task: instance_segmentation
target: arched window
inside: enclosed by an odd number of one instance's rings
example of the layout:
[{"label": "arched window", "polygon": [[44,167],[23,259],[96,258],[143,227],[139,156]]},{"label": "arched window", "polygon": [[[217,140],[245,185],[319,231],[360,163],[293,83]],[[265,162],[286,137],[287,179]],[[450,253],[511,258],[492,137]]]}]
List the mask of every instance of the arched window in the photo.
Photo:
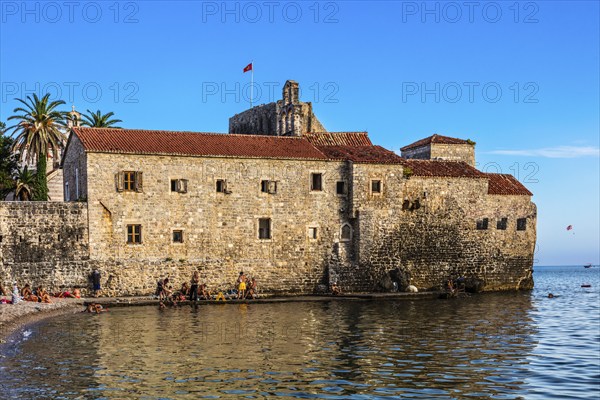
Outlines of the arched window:
[{"label": "arched window", "polygon": [[352,227],[347,223],[346,223],[342,225],[341,230],[341,241],[350,241],[352,238]]}]

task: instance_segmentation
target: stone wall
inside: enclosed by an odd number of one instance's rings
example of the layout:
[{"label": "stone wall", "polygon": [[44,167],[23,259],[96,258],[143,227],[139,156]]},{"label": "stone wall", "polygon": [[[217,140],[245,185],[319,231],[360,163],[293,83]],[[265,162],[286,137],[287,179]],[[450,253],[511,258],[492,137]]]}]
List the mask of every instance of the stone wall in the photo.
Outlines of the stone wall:
[{"label": "stone wall", "polygon": [[[357,263],[342,265],[339,274],[350,279],[346,284],[349,290],[369,291],[380,289],[379,284],[388,271],[397,268],[410,274],[412,284],[421,289],[438,290],[451,274],[477,278],[485,283],[484,290],[504,290],[527,289],[532,287],[533,248],[535,244],[536,232],[535,228],[536,208],[527,196],[487,196],[487,180],[466,178],[419,178],[401,179],[388,171],[388,192],[392,197],[378,199],[381,204],[371,207],[364,199],[355,221],[357,241]],[[372,168],[367,169],[354,167],[356,177],[365,181],[373,172]],[[516,231],[517,218],[528,218],[526,231]],[[488,229],[477,230],[477,221],[488,218]],[[497,221],[507,217],[507,226],[505,230],[497,230]],[[389,179],[398,181],[401,190],[390,188]]]},{"label": "stone wall", "polygon": [[[87,157],[89,171],[88,192],[90,235],[90,256],[99,267],[113,277],[115,290],[123,290],[131,294],[143,292],[153,288],[157,279],[167,274],[175,275],[176,281],[188,279],[194,269],[199,269],[202,277],[212,287],[230,288],[241,270],[258,279],[263,290],[275,293],[313,292],[326,279],[327,265],[334,247],[339,240],[340,228],[345,219],[340,210],[346,208],[347,197],[336,195],[336,182],[345,178],[345,162],[151,156],[90,153]],[[116,192],[114,175],[122,171],[143,171],[143,192]],[[258,226],[260,218],[271,218],[273,237],[269,240],[258,239]],[[142,226],[142,244],[127,244],[127,225]],[[310,173],[321,173],[323,177],[323,191],[310,191]],[[187,193],[171,192],[169,183],[174,179],[187,179]],[[273,194],[261,192],[261,180],[277,181],[277,192]],[[220,179],[226,180],[228,193],[217,193],[215,182]],[[183,243],[173,243],[173,230],[183,230]],[[309,227],[317,227],[317,239],[308,238]]]},{"label": "stone wall", "polygon": [[91,271],[89,266],[87,203],[43,202],[0,202],[0,281],[7,287],[14,278],[20,286],[26,283],[33,285],[41,285],[53,291],[59,289],[88,286],[87,276]]},{"label": "stone wall", "polygon": [[240,134],[254,134],[284,136],[301,136],[308,132],[325,132],[326,130],[315,115],[312,108],[312,103],[308,102],[301,102],[299,99],[299,87],[297,82],[291,81],[287,81],[283,87],[282,96],[282,100],[257,106],[243,112],[235,115],[229,119],[229,133]]},{"label": "stone wall", "polygon": [[69,149],[64,155],[62,172],[63,178],[64,197],[65,201],[70,201],[85,200],[87,197],[87,154],[85,153],[81,142],[76,135],[71,135],[68,144]]},{"label": "stone wall", "polygon": [[450,161],[462,161],[474,167],[475,165],[475,154],[474,145],[468,144],[445,144],[433,143],[418,147],[402,150],[401,154],[403,158],[414,159],[447,160]]}]

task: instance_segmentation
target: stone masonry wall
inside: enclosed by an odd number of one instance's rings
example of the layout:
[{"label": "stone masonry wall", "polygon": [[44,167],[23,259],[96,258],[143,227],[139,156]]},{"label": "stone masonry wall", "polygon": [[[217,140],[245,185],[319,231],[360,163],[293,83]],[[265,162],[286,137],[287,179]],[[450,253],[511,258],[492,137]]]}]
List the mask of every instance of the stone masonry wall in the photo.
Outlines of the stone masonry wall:
[{"label": "stone masonry wall", "polygon": [[66,201],[86,200],[87,196],[87,155],[83,149],[82,143],[76,135],[71,135],[68,145],[70,150],[65,153],[65,157],[63,160],[63,179],[64,197]]},{"label": "stone masonry wall", "polygon": [[463,161],[472,166],[475,166],[475,154],[474,145],[466,144],[444,144],[432,143],[430,153],[431,159],[436,159],[452,161]]},{"label": "stone masonry wall", "polygon": [[0,202],[0,280],[6,289],[15,278],[20,287],[26,283],[36,286],[40,284],[52,291],[68,288],[88,286],[88,276],[91,271],[88,264],[89,254],[88,248],[87,203],[41,202]]},{"label": "stone masonry wall", "polygon": [[[154,290],[156,280],[169,274],[177,284],[189,279],[193,270],[197,268],[210,287],[227,289],[232,286],[241,270],[257,278],[263,291],[274,293],[313,292],[319,284],[326,282],[327,265],[340,234],[340,227],[344,218],[340,211],[348,200],[336,194],[336,181],[344,179],[346,165],[342,162],[153,156],[89,153],[88,158],[88,190],[90,237],[90,256],[106,277],[109,290],[127,294],[149,293]],[[143,172],[143,192],[116,192],[114,175],[122,170]],[[127,225],[142,225],[142,244],[127,244]],[[258,239],[259,218],[272,218],[272,239]],[[188,179],[188,193],[170,192],[171,179]],[[323,174],[323,191],[310,191],[310,176],[312,172]],[[261,180],[277,180],[277,194],[261,193]],[[216,179],[226,179],[229,194],[216,192]],[[183,230],[184,243],[173,243],[172,230]],[[317,239],[308,238],[309,227],[317,227]]]},{"label": "stone masonry wall", "polygon": [[[398,180],[402,190],[393,190],[392,197],[379,199],[381,204],[371,207],[364,195],[355,225],[360,241],[357,245],[357,264],[344,266],[340,274],[348,277],[347,288],[369,291],[378,289],[378,284],[389,269],[398,268],[410,274],[414,285],[421,289],[439,289],[451,273],[482,279],[485,283],[484,290],[506,290],[531,288],[533,284],[531,277],[536,233],[535,228],[536,211],[528,196],[487,196],[487,181],[483,179],[453,178],[423,178],[415,177],[398,179],[395,173],[393,180]],[[372,168],[361,168],[354,165],[355,181],[366,180],[374,172]],[[516,231],[516,218],[528,218],[527,229],[523,231]],[[488,230],[476,230],[477,220],[489,218]],[[508,218],[507,230],[496,230],[497,219]]]}]

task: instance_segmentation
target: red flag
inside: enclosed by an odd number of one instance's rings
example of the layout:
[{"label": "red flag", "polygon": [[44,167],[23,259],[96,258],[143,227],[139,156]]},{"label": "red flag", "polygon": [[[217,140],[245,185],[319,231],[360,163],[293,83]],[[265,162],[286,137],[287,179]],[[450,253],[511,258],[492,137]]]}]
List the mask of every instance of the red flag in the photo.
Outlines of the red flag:
[{"label": "red flag", "polygon": [[251,63],[247,65],[243,70],[244,73],[252,70],[253,68],[253,64]]}]

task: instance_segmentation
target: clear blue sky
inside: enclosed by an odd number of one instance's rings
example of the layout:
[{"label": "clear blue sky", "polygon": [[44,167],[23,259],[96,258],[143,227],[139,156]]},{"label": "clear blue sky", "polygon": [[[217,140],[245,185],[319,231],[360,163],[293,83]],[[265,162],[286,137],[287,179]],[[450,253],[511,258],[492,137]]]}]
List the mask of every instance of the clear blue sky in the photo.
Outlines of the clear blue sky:
[{"label": "clear blue sky", "polygon": [[[243,67],[254,60],[255,102],[264,103],[278,98],[285,79],[295,79],[301,84],[303,101],[313,101],[315,111],[328,130],[368,130],[374,142],[395,150],[415,140],[436,133],[475,140],[480,170],[514,173],[533,192],[538,208],[538,265],[599,263],[599,122],[599,7],[597,1],[470,2],[354,1],[299,2],[125,1],[26,2],[1,0],[0,5],[0,120],[5,121],[17,104],[13,99],[44,89],[82,110],[114,111],[125,127],[138,128],[227,132],[228,117],[247,108],[250,74],[242,74]],[[565,231],[568,224],[575,226],[572,232]]]}]

